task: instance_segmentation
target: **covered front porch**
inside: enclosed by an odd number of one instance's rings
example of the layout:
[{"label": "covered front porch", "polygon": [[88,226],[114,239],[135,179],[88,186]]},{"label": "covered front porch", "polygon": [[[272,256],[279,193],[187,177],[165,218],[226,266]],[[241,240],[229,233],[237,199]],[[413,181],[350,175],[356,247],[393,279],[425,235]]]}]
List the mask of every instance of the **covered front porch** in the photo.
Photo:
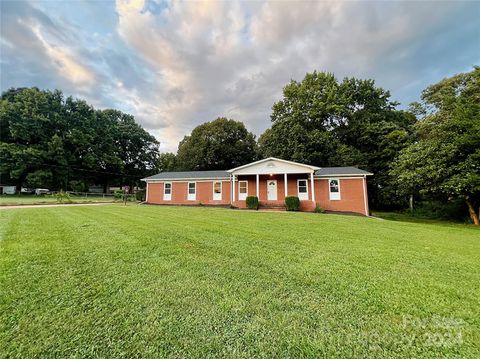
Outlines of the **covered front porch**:
[{"label": "covered front porch", "polygon": [[314,209],[316,203],[315,198],[314,173],[319,167],[305,165],[283,160],[270,158],[230,170],[231,174],[231,185],[232,189],[231,200],[232,205],[241,208],[246,208],[246,196],[256,196],[259,200],[260,207],[284,207],[285,203],[285,197],[290,196],[295,196],[299,197],[302,210]]}]

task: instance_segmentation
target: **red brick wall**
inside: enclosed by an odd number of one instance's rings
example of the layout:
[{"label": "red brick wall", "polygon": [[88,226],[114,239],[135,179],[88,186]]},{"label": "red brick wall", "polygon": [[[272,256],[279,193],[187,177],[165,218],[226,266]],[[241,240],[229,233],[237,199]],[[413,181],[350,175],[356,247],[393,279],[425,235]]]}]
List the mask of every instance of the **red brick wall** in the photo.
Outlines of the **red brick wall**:
[{"label": "red brick wall", "polygon": [[[148,183],[148,195],[147,202],[157,204],[169,204],[192,205],[196,204],[217,205],[230,205],[231,195],[230,187],[232,182],[226,181],[222,181],[222,201],[213,201],[213,181],[201,182],[197,182],[196,195],[196,201],[189,201],[187,198],[188,181],[172,181],[172,199],[169,201],[163,201],[163,183]],[[353,212],[361,214],[365,214],[363,187],[363,178],[352,178],[344,179],[340,178],[340,188],[341,200],[330,200],[329,196],[328,179],[315,179],[315,192],[316,204],[328,211]],[[284,205],[284,175],[275,175],[273,176],[260,176],[259,181],[259,200],[261,205]],[[304,211],[313,211],[315,205],[312,200],[311,180],[305,175],[288,175],[288,195],[297,196],[297,179],[308,179],[308,200],[302,200],[300,203],[300,209]],[[267,201],[267,180],[272,179],[277,180],[277,201]],[[244,180],[248,180],[248,196],[256,196],[256,176],[240,176],[238,180]],[[236,189],[236,199],[233,205],[242,208],[246,208],[246,204],[244,200],[238,200],[238,181],[235,183]],[[367,214],[368,212],[368,200],[367,202]]]},{"label": "red brick wall", "polygon": [[[352,178],[344,179],[340,178],[340,190],[341,200],[329,200],[329,194],[328,179],[319,179],[315,180],[315,189],[316,201],[318,205],[326,210],[332,211],[349,212],[353,212],[363,214],[365,215],[364,195],[363,188],[363,178]],[[368,200],[367,202],[367,213],[368,211]],[[366,194],[368,199],[367,192]]]},{"label": "red brick wall", "polygon": [[200,182],[196,181],[196,200],[188,200],[188,181],[172,181],[172,193],[171,200],[163,201],[163,190],[164,186],[163,182],[157,183],[148,183],[148,195],[147,202],[155,204],[169,204],[192,205],[198,204],[215,205],[226,205],[230,204],[230,181],[221,181],[222,185],[222,200],[213,200],[213,181]]}]

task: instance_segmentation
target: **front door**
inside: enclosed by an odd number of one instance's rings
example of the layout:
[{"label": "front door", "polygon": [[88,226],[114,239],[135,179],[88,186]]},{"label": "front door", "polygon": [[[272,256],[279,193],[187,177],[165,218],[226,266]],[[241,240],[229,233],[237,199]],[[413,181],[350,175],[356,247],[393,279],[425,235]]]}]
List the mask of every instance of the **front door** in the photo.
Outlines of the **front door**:
[{"label": "front door", "polygon": [[268,180],[267,183],[267,200],[270,201],[276,201],[277,199],[277,181],[275,180]]}]

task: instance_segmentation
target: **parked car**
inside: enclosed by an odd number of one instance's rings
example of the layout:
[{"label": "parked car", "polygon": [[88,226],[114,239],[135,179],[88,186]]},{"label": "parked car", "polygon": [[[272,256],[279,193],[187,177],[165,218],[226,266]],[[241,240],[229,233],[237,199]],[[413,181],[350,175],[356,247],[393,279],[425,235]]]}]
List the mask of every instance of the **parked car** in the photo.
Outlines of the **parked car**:
[{"label": "parked car", "polygon": [[48,189],[36,188],[35,190],[35,194],[38,195],[48,194],[51,191]]},{"label": "parked car", "polygon": [[0,185],[0,194],[11,195],[15,194],[16,192],[16,186],[6,186]]},{"label": "parked car", "polygon": [[31,188],[28,188],[22,187],[20,193],[23,194],[33,194],[35,193],[35,189]]}]

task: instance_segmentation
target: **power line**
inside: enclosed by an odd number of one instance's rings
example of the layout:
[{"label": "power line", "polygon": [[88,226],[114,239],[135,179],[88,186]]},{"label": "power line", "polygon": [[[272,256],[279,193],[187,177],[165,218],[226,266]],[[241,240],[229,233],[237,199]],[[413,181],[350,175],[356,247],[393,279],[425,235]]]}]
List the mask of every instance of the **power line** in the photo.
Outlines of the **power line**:
[{"label": "power line", "polygon": [[92,170],[76,167],[75,167],[64,165],[43,164],[37,167],[49,166],[48,167],[64,168],[68,170],[70,170],[70,169],[79,171],[95,173],[100,174],[109,174],[119,176],[130,177],[137,178],[142,176],[129,175],[129,174],[113,172],[104,171]]}]

